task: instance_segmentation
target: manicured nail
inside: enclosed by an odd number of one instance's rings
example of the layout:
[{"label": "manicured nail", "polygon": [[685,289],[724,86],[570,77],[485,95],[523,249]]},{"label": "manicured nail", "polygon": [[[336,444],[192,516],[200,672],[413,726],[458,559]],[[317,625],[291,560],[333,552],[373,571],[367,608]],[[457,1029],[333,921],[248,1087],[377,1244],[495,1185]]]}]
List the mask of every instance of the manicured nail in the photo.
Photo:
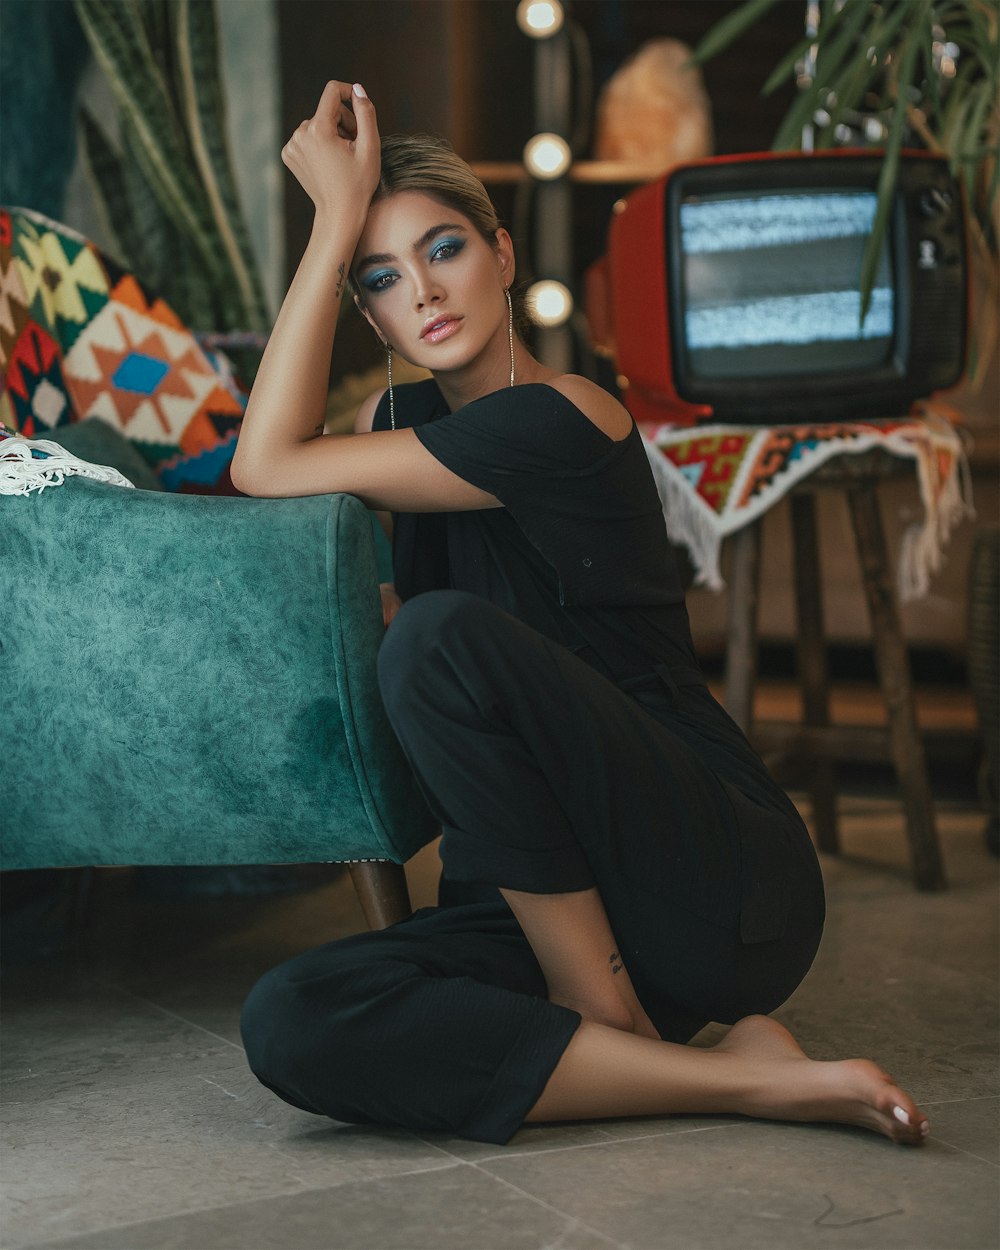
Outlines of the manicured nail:
[{"label": "manicured nail", "polygon": [[368,98],[364,87],[359,83],[355,83],[353,86],[353,93],[360,98]]},{"label": "manicured nail", "polygon": [[929,1135],[930,1131],[930,1127],[929,1122],[926,1121],[921,1124],[920,1129],[921,1135],[925,1137]]},{"label": "manicured nail", "polygon": [[902,1108],[896,1105],[893,1109],[893,1114],[896,1119],[905,1125],[910,1125],[910,1118],[907,1112]]}]

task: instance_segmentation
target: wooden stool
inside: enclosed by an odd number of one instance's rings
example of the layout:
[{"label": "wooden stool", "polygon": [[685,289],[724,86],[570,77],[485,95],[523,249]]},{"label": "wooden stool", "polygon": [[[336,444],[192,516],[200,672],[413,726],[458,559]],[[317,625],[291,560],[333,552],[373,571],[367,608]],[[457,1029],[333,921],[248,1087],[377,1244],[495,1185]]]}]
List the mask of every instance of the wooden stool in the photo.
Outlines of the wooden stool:
[{"label": "wooden stool", "polygon": [[[802,723],[789,733],[767,734],[763,725],[755,732],[753,711],[757,672],[758,598],[762,517],[733,535],[724,706],[760,750],[779,744],[785,752],[812,760],[807,787],[812,803],[815,834],[821,852],[839,852],[834,761],[845,756],[845,745],[863,740],[870,758],[889,753],[900,785],[915,886],[924,891],[942,890],[945,883],[923,743],[917,726],[910,668],[877,499],[877,483],[893,474],[913,468],[878,448],[862,454],[836,456],[790,492],[797,626],[797,664],[804,711]],[[828,668],[823,628],[816,494],[820,489],[836,489],[846,494],[871,621],[879,681],[888,716],[887,729],[830,725]]]}]

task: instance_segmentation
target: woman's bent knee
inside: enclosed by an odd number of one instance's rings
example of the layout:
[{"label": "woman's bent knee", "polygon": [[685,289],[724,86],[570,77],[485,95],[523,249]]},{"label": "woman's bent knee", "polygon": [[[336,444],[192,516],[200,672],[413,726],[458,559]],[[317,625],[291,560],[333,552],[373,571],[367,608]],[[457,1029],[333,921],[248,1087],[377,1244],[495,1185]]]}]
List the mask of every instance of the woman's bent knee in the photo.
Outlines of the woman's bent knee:
[{"label": "woman's bent knee", "polygon": [[241,1014],[241,1032],[250,1069],[265,1086],[294,1106],[341,1121],[364,1123],[379,1119],[378,1106],[386,1076],[380,1054],[387,1034],[406,1032],[392,1018],[391,1004],[397,987],[412,976],[411,968],[378,956],[379,934],[362,934],[302,954],[264,975],[251,990]]},{"label": "woman's bent knee", "polygon": [[339,1018],[348,1007],[328,984],[321,1009],[317,1010],[309,981],[293,974],[296,960],[267,972],[253,987],[243,1007],[240,1028],[249,1067],[257,1079],[284,1100],[304,1110],[345,1120],[356,1118],[344,1112],[344,1106],[350,1101],[357,1075],[337,1057],[345,1044],[344,1025]]},{"label": "woman's bent knee", "polygon": [[240,1021],[240,1031],[250,1070],[259,1080],[281,1096],[293,1101],[286,1092],[292,1070],[297,1066],[295,1054],[297,1031],[291,1016],[288,989],[284,982],[282,966],[266,974],[254,986],[244,1004]]},{"label": "woman's bent knee", "polygon": [[406,602],[391,623],[378,654],[378,677],[383,700],[391,718],[419,699],[421,690],[425,688],[429,691],[448,680],[449,666],[440,662],[441,654],[461,645],[461,639],[480,638],[489,629],[483,618],[502,614],[488,601],[463,591],[442,590],[426,592]]}]

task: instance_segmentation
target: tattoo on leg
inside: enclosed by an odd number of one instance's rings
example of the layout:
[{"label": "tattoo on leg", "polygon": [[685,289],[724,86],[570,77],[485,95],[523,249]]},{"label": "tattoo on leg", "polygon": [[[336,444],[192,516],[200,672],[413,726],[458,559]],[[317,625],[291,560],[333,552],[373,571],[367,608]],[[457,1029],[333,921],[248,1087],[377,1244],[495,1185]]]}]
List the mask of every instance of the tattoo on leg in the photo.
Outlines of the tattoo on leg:
[{"label": "tattoo on leg", "polygon": [[610,954],[609,962],[613,976],[616,975],[623,970],[623,966],[618,953],[619,952],[615,951]]},{"label": "tattoo on leg", "polygon": [[339,299],[342,293],[344,287],[345,273],[345,265],[342,261],[338,267],[338,275],[335,295]]}]

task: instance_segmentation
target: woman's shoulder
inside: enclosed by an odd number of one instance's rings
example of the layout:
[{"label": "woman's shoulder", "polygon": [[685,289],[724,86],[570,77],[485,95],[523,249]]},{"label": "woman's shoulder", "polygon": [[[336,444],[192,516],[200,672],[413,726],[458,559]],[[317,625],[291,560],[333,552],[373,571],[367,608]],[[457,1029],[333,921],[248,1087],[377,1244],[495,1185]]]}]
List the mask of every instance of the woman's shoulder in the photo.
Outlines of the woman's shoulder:
[{"label": "woman's shoulder", "polygon": [[603,388],[590,380],[576,374],[560,374],[549,379],[545,383],[568,400],[608,437],[619,442],[630,434],[633,424],[631,416],[621,403]]},{"label": "woman's shoulder", "polygon": [[[441,414],[441,395],[432,378],[399,385],[393,389],[393,403],[396,428],[405,428],[421,424]],[[383,387],[370,394],[359,407],[354,422],[354,433],[363,433],[390,429],[390,388]]]},{"label": "woman's shoulder", "polygon": [[382,398],[387,392],[387,388],[383,387],[370,394],[360,405],[355,416],[353,428],[355,433],[367,433],[372,431],[375,415]]}]

